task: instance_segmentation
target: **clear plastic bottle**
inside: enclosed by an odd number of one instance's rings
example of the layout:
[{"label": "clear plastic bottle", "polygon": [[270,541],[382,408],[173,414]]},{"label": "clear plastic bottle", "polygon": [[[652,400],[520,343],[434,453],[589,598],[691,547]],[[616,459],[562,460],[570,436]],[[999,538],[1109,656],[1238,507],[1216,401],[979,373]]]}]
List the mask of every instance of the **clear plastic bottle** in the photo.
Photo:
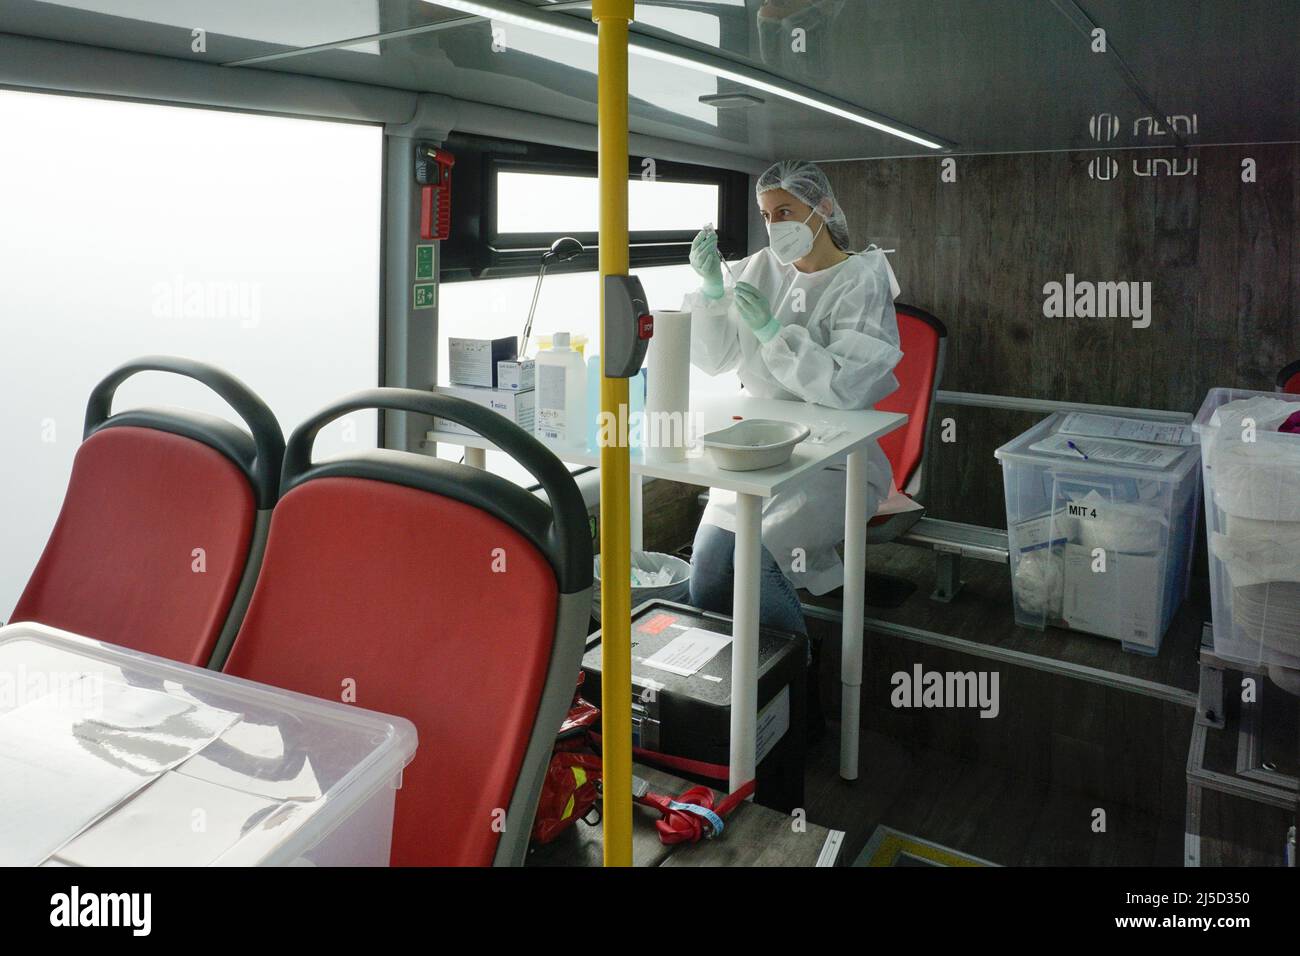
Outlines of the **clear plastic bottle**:
[{"label": "clear plastic bottle", "polygon": [[[600,400],[601,356],[593,355],[587,359],[587,380],[586,384],[587,408],[587,448],[594,455],[600,452]],[[644,412],[646,389],[646,370],[642,369],[629,379],[629,409],[626,418],[627,441],[633,452],[639,453],[643,447],[644,435]]]},{"label": "clear plastic bottle", "polygon": [[559,446],[582,449],[587,445],[586,386],[586,366],[581,355],[570,347],[570,335],[566,332],[557,332],[553,337],[552,348],[539,353],[536,359],[536,433],[541,439]]}]

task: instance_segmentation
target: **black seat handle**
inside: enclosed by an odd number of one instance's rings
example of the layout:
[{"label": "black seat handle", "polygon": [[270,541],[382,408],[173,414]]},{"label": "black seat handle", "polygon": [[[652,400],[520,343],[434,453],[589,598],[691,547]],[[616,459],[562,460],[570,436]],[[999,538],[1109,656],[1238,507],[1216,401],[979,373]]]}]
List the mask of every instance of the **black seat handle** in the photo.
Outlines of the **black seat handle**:
[{"label": "black seat handle", "polygon": [[496,412],[463,399],[433,392],[406,388],[382,387],[358,392],[339,400],[305,421],[292,432],[286,447],[281,487],[285,494],[312,469],[312,449],[318,433],[332,421],[358,410],[379,409],[414,413],[446,419],[468,428],[489,441],[523,467],[538,481],[547,496],[552,513],[552,532],[561,554],[574,554],[589,533],[586,505],[569,470],[559,458],[537,438]]},{"label": "black seat handle", "polygon": [[125,380],[141,372],[160,371],[179,375],[196,380],[209,388],[229,404],[247,425],[254,443],[255,455],[249,470],[259,509],[271,508],[277,498],[285,444],[279,423],[268,405],[240,380],[224,370],[191,359],[173,356],[151,355],[131,360],[110,373],[93,388],[87,403],[83,441],[112,417],[112,404],[116,391]]}]

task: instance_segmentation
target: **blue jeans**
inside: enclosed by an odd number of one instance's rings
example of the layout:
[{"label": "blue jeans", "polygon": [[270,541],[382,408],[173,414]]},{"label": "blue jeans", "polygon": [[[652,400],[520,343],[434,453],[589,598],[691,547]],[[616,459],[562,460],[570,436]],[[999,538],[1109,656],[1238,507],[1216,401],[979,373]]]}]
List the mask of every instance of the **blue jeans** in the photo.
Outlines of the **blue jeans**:
[{"label": "blue jeans", "polygon": [[[706,523],[701,523],[694,540],[691,562],[690,599],[692,605],[705,610],[731,615],[733,611],[734,561],[735,534]],[[773,555],[764,546],[761,552],[760,575],[760,625],[807,636],[807,629],[795,587],[782,571]]]}]

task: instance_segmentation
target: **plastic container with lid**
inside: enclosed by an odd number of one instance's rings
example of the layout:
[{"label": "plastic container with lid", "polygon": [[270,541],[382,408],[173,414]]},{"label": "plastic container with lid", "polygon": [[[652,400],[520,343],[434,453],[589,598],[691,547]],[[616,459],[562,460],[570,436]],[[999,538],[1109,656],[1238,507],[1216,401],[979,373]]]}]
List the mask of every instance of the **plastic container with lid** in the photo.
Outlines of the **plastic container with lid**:
[{"label": "plastic container with lid", "polygon": [[[1188,589],[1200,475],[1195,447],[1125,443],[1160,464],[1156,467],[1066,456],[1030,447],[1063,442],[1057,435],[1066,416],[1058,412],[995,451],[1003,470],[1013,594],[1017,624],[1041,629],[1053,625],[1119,639],[1124,650],[1153,655]],[[1075,443],[1085,451],[1108,443],[1080,436]]]},{"label": "plastic container with lid", "polygon": [[6,865],[116,865],[388,865],[396,790],[417,746],[415,727],[408,721],[189,666],[35,624],[23,623],[0,628],[0,777],[8,824],[23,819],[0,852]]},{"label": "plastic container with lid", "polygon": [[1215,387],[1208,392],[1193,425],[1201,445],[1215,654],[1244,665],[1300,670],[1300,434],[1278,431],[1280,424],[1300,409],[1300,396]]}]

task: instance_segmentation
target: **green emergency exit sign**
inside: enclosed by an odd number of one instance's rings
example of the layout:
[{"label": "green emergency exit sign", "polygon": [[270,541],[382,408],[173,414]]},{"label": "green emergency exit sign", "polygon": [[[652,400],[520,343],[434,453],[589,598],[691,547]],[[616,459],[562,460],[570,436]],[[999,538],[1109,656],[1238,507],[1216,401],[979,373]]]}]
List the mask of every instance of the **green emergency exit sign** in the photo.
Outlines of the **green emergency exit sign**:
[{"label": "green emergency exit sign", "polygon": [[434,280],[434,246],[430,244],[416,245],[416,270],[415,279],[420,280]]},{"label": "green emergency exit sign", "polygon": [[416,283],[413,287],[412,303],[414,309],[426,309],[433,308],[436,304],[436,284],[431,282],[425,283]]}]

